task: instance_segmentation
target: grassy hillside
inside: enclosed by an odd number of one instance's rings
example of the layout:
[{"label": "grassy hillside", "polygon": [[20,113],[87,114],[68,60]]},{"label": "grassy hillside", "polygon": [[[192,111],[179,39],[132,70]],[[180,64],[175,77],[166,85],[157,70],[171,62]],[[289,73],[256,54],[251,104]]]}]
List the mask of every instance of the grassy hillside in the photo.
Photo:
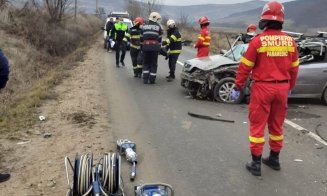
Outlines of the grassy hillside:
[{"label": "grassy hillside", "polygon": [[0,46],[4,51],[9,60],[11,73],[7,87],[1,91],[0,96],[0,133],[7,132],[14,133],[15,131],[31,125],[37,120],[36,110],[43,100],[55,98],[55,95],[51,94],[51,87],[59,82],[62,78],[66,77],[65,70],[73,68],[77,61],[82,60],[85,48],[93,39],[93,35],[99,31],[99,27],[102,26],[102,21],[95,16],[83,14],[78,16],[76,20],[70,15],[65,15],[64,20],[54,23],[49,22],[49,18],[46,11],[42,10],[37,10],[32,7],[26,7],[23,9],[19,9],[12,7],[2,8],[0,14]]}]

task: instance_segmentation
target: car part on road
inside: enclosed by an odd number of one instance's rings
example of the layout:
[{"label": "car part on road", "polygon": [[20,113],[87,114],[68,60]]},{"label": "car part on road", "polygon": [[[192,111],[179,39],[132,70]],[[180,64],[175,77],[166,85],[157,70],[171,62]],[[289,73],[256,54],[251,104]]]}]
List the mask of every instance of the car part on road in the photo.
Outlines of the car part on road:
[{"label": "car part on road", "polygon": [[[74,163],[74,167],[70,160],[66,155],[65,159],[65,163],[66,175],[68,186],[66,196],[109,196],[113,196],[124,195],[120,173],[121,171],[120,165],[121,161],[121,157],[115,153],[106,153],[102,159],[102,163],[100,163],[93,167],[93,156],[89,154],[83,155],[76,155]],[[68,170],[69,165],[73,172],[73,180],[71,184]]]},{"label": "car part on road", "polygon": [[209,120],[217,121],[226,122],[233,123],[236,121],[232,120],[220,119],[209,116],[197,114],[189,112],[188,111],[188,115],[192,116],[193,117],[204,119]]},{"label": "car part on road", "polygon": [[173,188],[169,185],[164,183],[152,183],[150,184],[144,184],[139,186],[135,186],[134,188],[135,192],[135,196],[174,196]]},{"label": "car part on road", "polygon": [[130,179],[133,181],[135,179],[136,173],[137,155],[135,151],[136,148],[136,144],[127,139],[121,139],[117,140],[117,149],[120,155],[124,155],[125,154],[127,161],[131,162],[132,164],[132,166],[130,174]]}]

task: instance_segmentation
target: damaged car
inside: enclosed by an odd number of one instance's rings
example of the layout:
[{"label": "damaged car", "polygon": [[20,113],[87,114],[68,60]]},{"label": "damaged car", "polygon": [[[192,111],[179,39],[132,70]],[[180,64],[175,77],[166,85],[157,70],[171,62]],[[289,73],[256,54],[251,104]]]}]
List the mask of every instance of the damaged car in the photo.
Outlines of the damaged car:
[{"label": "damaged car", "polygon": [[[233,102],[231,98],[231,94],[234,87],[234,83],[239,63],[243,55],[247,51],[248,44],[238,44],[238,37],[233,44],[230,50],[222,54],[201,58],[195,58],[185,62],[181,75],[181,85],[186,89],[189,94],[195,98],[205,99],[210,99],[216,101],[226,103],[240,103],[245,100],[248,102],[249,100],[251,89],[251,82],[250,78],[245,86],[242,90],[237,100]],[[326,52],[327,48],[326,37],[327,33],[321,32],[314,36],[305,36],[300,33],[285,32],[295,38],[298,47],[300,63],[296,86],[291,90],[290,98],[317,98],[321,99],[323,103],[327,104],[327,59]]]}]

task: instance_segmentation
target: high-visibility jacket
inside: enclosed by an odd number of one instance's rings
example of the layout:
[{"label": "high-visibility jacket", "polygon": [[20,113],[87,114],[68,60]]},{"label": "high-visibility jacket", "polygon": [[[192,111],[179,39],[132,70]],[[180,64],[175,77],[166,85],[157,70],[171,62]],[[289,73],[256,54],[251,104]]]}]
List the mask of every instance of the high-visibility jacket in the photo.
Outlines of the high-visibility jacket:
[{"label": "high-visibility jacket", "polygon": [[293,88],[295,84],[298,71],[299,62],[297,46],[293,38],[284,33],[280,30],[267,29],[261,34],[257,36],[252,39],[246,52],[242,58],[238,68],[238,72],[235,83],[237,89],[240,89],[245,83],[251,71],[252,71],[252,80],[257,81],[280,81],[289,80],[290,84],[290,88]]},{"label": "high-visibility jacket", "polygon": [[110,38],[114,39],[117,42],[122,42],[125,37],[126,32],[128,31],[128,27],[125,23],[121,22],[117,22],[116,24],[115,22],[113,29],[112,27]]},{"label": "high-visibility jacket", "polygon": [[125,36],[126,36],[128,42],[129,41],[130,43],[130,47],[138,50],[141,49],[141,43],[142,31],[139,26],[133,26],[133,28],[132,26],[128,32]]},{"label": "high-visibility jacket", "polygon": [[167,32],[167,38],[163,43],[163,45],[167,45],[169,50],[169,54],[180,54],[182,51],[182,40],[181,35],[178,29],[178,28],[174,27],[176,28],[168,29]]},{"label": "high-visibility jacket", "polygon": [[197,47],[198,49],[197,57],[204,57],[209,55],[209,48],[211,40],[211,38],[209,30],[207,26],[206,26],[202,28],[199,37],[198,35],[198,39],[195,45],[196,49]]}]

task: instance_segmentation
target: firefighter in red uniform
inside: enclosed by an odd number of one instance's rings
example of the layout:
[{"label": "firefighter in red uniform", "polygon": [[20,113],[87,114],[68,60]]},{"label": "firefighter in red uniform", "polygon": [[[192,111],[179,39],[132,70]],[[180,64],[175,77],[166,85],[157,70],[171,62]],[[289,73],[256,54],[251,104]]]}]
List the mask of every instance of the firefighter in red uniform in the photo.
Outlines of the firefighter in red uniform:
[{"label": "firefighter in red uniform", "polygon": [[194,47],[198,49],[197,56],[198,57],[205,57],[209,55],[209,48],[211,40],[209,29],[208,27],[210,23],[208,17],[204,16],[202,16],[198,21],[201,27],[201,31],[197,41]]},{"label": "firefighter in red uniform", "polygon": [[276,1],[271,1],[266,4],[263,9],[259,26],[263,33],[252,39],[246,52],[240,63],[237,74],[235,83],[235,87],[232,93],[232,99],[236,100],[240,90],[247,80],[251,71],[253,72],[251,77],[253,81],[249,109],[250,133],[249,137],[252,160],[246,164],[246,168],[255,176],[261,176],[261,158],[265,141],[265,127],[268,122],[270,154],[267,158],[262,158],[262,162],[274,170],[280,170],[279,154],[283,145],[283,123],[286,116],[288,93],[295,85],[299,64],[297,47],[294,39],[281,31],[284,19],[284,8],[282,4]]}]

